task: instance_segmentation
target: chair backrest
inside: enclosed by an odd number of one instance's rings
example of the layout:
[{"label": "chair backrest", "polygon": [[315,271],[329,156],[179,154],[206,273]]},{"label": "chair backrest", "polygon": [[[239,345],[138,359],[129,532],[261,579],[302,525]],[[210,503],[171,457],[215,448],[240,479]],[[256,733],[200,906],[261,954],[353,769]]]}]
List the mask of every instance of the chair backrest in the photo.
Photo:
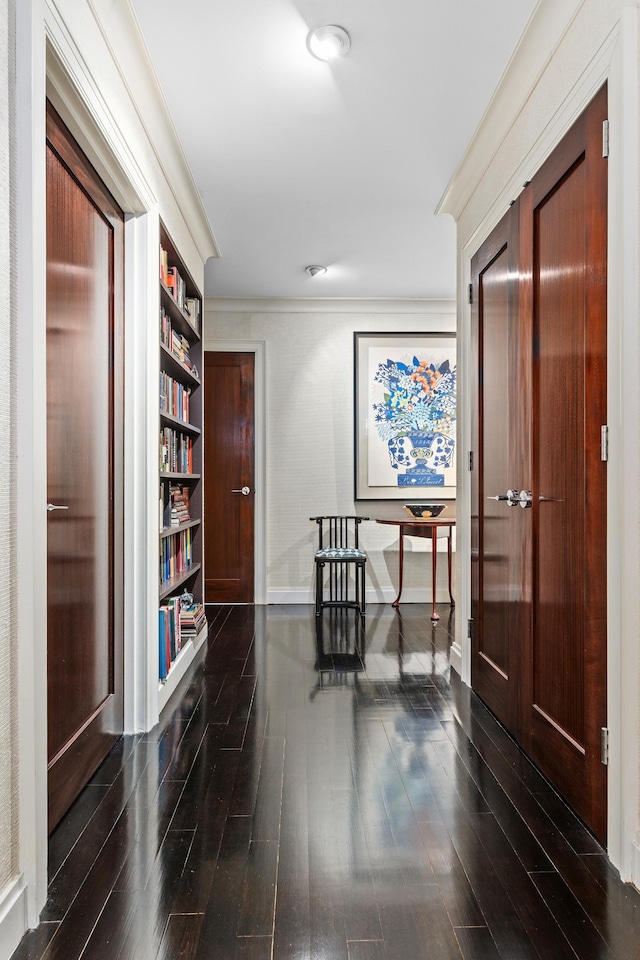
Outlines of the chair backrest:
[{"label": "chair backrest", "polygon": [[318,548],[337,548],[346,549],[359,547],[358,534],[358,529],[361,522],[371,518],[356,516],[325,515],[309,518],[317,523],[319,539]]}]

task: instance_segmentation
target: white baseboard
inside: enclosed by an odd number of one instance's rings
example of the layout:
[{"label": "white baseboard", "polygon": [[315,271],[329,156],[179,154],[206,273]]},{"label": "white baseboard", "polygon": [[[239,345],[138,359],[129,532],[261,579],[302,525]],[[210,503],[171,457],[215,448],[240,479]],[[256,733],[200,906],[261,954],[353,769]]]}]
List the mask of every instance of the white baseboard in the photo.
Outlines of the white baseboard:
[{"label": "white baseboard", "polygon": [[640,891],[640,835],[638,835],[632,845],[633,849],[632,860],[632,870],[631,883]]},{"label": "white baseboard", "polygon": [[[314,604],[314,595],[312,591],[308,590],[280,588],[268,588],[267,593],[267,604]],[[429,603],[431,599],[431,587],[418,588],[404,588],[402,595],[402,603]],[[393,587],[377,589],[368,589],[366,593],[366,603],[391,603],[395,599],[396,591]],[[438,585],[436,597],[438,603],[449,603],[449,594],[446,586],[442,588]]]},{"label": "white baseboard", "polygon": [[24,879],[21,875],[11,882],[0,895],[0,960],[8,960],[14,952],[27,928],[27,907],[26,888]]},{"label": "white baseboard", "polygon": [[461,677],[462,675],[462,651],[457,641],[454,641],[451,646],[450,651],[450,664],[452,669]]}]

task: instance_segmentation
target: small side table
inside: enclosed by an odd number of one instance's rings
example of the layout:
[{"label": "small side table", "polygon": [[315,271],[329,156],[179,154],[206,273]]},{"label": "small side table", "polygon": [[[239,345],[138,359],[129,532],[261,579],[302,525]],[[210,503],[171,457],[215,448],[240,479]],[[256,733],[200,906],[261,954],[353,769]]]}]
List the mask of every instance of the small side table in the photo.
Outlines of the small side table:
[{"label": "small side table", "polygon": [[451,607],[455,607],[455,602],[452,592],[452,532],[456,524],[455,518],[438,517],[440,518],[416,519],[406,518],[396,519],[376,518],[376,522],[387,525],[397,526],[399,530],[399,580],[398,595],[391,605],[397,607],[400,602],[403,586],[404,536],[411,536],[431,539],[432,545],[432,612],[431,619],[436,621],[440,619],[436,609],[437,557],[437,549],[438,529],[447,528],[448,568],[448,584]]}]

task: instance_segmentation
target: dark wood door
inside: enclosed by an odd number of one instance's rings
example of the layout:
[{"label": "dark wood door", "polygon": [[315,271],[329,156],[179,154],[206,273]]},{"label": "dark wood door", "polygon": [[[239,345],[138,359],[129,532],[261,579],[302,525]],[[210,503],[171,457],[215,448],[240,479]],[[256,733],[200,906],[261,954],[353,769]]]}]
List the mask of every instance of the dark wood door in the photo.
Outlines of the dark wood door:
[{"label": "dark wood door", "polygon": [[[475,430],[479,469],[472,480],[474,522],[472,595],[474,631],[472,663],[474,687],[522,744],[530,756],[602,841],[606,839],[606,769],[600,757],[601,729],[606,726],[606,464],[601,458],[601,427],[606,424],[606,307],[607,163],[602,154],[602,125],[607,113],[606,88],[601,91],[533,179],[473,260],[474,340],[477,369],[478,422]],[[531,492],[531,506],[525,509],[485,498],[510,488]]]},{"label": "dark wood door", "polygon": [[606,560],[607,467],[601,458],[601,428],[607,421],[606,390],[607,161],[602,157],[602,125],[607,116],[607,93],[603,90],[535,177],[521,200],[528,246],[522,250],[532,287],[534,362],[532,405],[533,497],[533,583],[534,625],[527,693],[529,738],[525,742],[532,757],[601,839],[606,836],[606,769],[601,762],[601,729],[606,726],[607,631]]},{"label": "dark wood door", "polygon": [[254,479],[254,353],[205,352],[204,430],[205,472],[204,487],[205,521],[205,603],[251,603],[254,599],[254,508],[255,502]]},{"label": "dark wood door", "polygon": [[473,445],[475,459],[472,488],[472,611],[473,625],[472,668],[474,688],[509,730],[518,730],[523,646],[512,638],[523,638],[530,627],[529,583],[530,579],[531,512],[507,505],[506,493],[529,475],[530,443],[527,407],[530,385],[530,348],[521,321],[518,275],[519,251],[519,204],[517,200],[472,261],[472,342],[474,382]]},{"label": "dark wood door", "polygon": [[48,762],[49,828],[54,827],[123,731],[122,577],[122,416],[121,401],[123,270],[123,216],[51,107],[47,119],[47,467],[49,504],[63,509],[48,509]]}]

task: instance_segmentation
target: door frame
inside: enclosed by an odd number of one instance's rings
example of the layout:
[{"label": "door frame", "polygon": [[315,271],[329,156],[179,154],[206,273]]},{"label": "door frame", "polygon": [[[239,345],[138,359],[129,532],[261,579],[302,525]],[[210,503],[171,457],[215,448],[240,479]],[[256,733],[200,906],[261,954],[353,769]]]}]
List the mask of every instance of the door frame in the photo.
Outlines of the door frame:
[{"label": "door frame", "polygon": [[460,465],[458,476],[459,553],[458,584],[460,615],[450,661],[465,683],[471,684],[471,643],[467,640],[466,619],[471,616],[470,538],[471,482],[466,460],[471,447],[471,392],[467,387],[471,373],[471,308],[465,295],[471,278],[471,259],[525,183],[529,181],[603,84],[608,81],[610,131],[608,237],[608,416],[610,451],[608,468],[607,547],[608,647],[607,653],[609,754],[608,777],[608,855],[623,879],[640,885],[639,776],[640,738],[636,724],[623,719],[640,715],[640,693],[637,682],[640,666],[640,653],[636,633],[640,612],[637,596],[637,580],[640,561],[636,532],[640,523],[637,489],[640,484],[640,451],[622,443],[623,436],[636,437],[640,392],[632,360],[640,353],[640,334],[635,326],[640,306],[636,280],[640,250],[636,213],[640,196],[636,162],[640,151],[640,124],[638,120],[638,81],[640,73],[637,41],[640,18],[637,8],[624,8],[616,30],[608,37],[491,207],[480,218],[475,230],[459,253],[458,360],[460,368],[458,410]]},{"label": "door frame", "polygon": [[[254,416],[255,438],[255,502],[254,525],[254,604],[263,605],[267,604],[266,593],[266,411],[267,407],[266,384],[266,368],[267,342],[258,340],[252,341],[220,341],[205,335],[202,340],[203,352],[254,353]],[[215,325],[215,313],[205,299],[205,332],[208,333]]]}]

